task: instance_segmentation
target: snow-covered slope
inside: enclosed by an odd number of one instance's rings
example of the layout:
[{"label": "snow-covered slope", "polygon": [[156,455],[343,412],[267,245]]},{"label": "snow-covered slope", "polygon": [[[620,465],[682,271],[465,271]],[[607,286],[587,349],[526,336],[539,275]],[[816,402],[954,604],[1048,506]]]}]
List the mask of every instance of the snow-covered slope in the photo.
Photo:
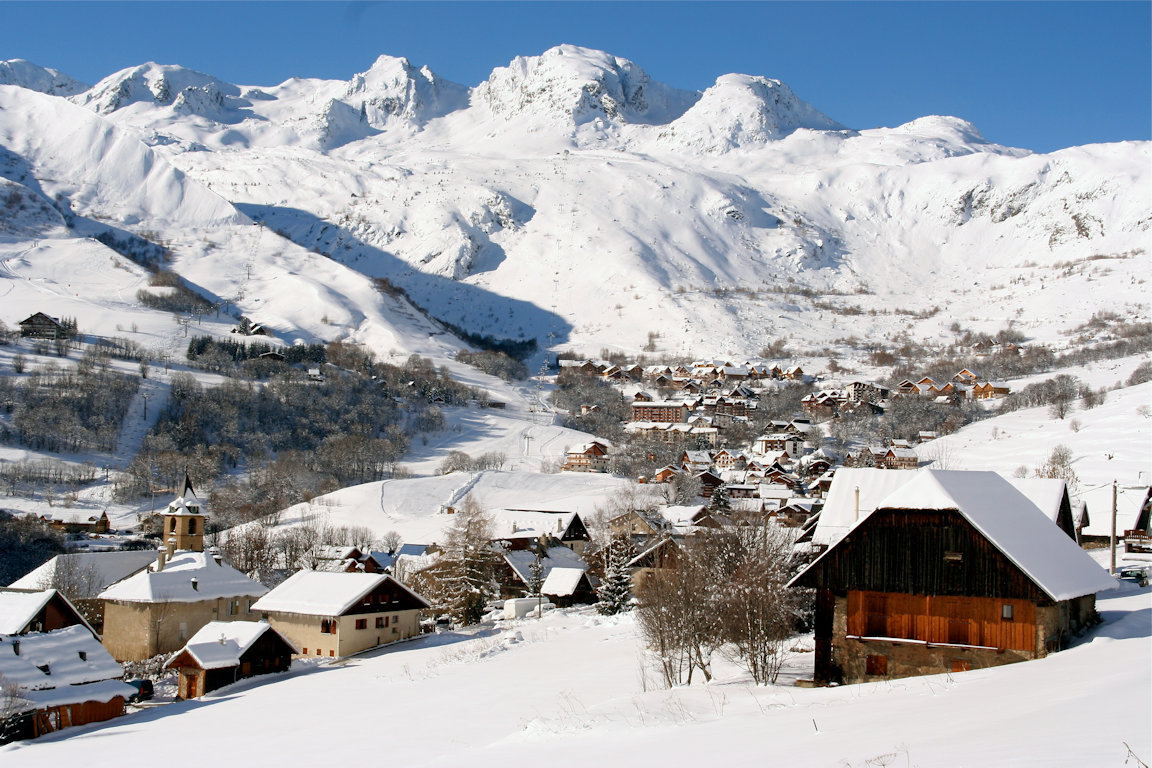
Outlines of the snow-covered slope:
[{"label": "snow-covered slope", "polygon": [[[79,131],[54,130],[43,139],[11,119],[0,145],[17,155],[59,143],[51,185],[75,187],[106,175],[101,212],[136,232],[162,228],[138,194],[164,178],[181,192],[160,191],[157,211],[211,203],[228,214],[194,213],[220,223],[212,254],[174,237],[178,269],[199,280],[209,263],[216,295],[239,295],[248,271],[220,267],[262,260],[250,220],[325,258],[326,269],[389,279],[435,317],[475,332],[597,353],[603,346],[636,352],[657,333],[657,351],[690,354],[754,354],[768,337],[787,337],[795,348],[831,349],[849,336],[881,340],[909,330],[897,311],[935,316],[919,323],[916,335],[945,337],[952,322],[988,332],[1011,320],[1027,335],[1050,344],[1100,309],[1142,315],[1148,304],[1142,275],[1152,214],[1149,144],[1138,142],[1080,147],[1044,155],[992,144],[962,118],[930,116],[893,128],[846,129],[797,97],[784,83],[761,76],[727,74],[701,94],[656,83],[634,62],[577,46],[558,46],[538,56],[518,57],[472,90],[401,59],[384,56],[348,80],[293,79],[276,86],[238,86],[176,66],[148,64],[118,72],[70,99],[101,118],[95,121],[62,112]],[[307,336],[372,338],[362,319],[377,314],[373,292],[309,290],[310,316],[341,317],[330,329],[307,325]],[[156,169],[104,160],[112,145],[92,140],[112,123]],[[400,351],[416,351],[388,331]],[[283,309],[275,321],[295,322]]]},{"label": "snow-covered slope", "polygon": [[293,673],[246,679],[196,700],[146,708],[117,719],[0,747],[0,760],[24,768],[81,764],[99,767],[123,765],[125,754],[165,752],[165,763],[176,768],[203,764],[204,750],[171,750],[169,746],[193,733],[211,735],[213,750],[235,764],[301,765],[327,762],[350,735],[386,729],[388,757],[404,765],[535,767],[545,754],[548,766],[583,768],[591,760],[602,765],[791,765],[821,767],[890,765],[929,768],[963,765],[1121,766],[1131,754],[1147,762],[1152,744],[1147,726],[1152,713],[1147,693],[1152,673],[1148,589],[1126,585],[1099,600],[1104,622],[1068,649],[1040,660],[975,671],[820,689],[795,688],[792,680],[812,673],[811,653],[793,653],[776,686],[756,686],[734,666],[717,659],[713,682],[668,690],[660,688],[654,660],[645,654],[632,616],[602,617],[590,609],[547,612],[543,618],[504,623],[470,634],[454,632],[424,636],[331,665],[295,662]]}]

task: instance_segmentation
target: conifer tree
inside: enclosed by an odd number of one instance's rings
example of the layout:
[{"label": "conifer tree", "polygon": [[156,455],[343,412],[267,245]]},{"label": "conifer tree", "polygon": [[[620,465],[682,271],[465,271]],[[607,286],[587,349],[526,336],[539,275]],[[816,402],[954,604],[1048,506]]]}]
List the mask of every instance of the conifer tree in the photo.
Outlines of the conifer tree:
[{"label": "conifer tree", "polygon": [[604,555],[605,559],[604,578],[597,592],[599,599],[597,606],[600,613],[607,615],[613,615],[627,610],[631,596],[631,578],[627,565],[632,556],[632,546],[626,538],[614,537],[609,543]]}]

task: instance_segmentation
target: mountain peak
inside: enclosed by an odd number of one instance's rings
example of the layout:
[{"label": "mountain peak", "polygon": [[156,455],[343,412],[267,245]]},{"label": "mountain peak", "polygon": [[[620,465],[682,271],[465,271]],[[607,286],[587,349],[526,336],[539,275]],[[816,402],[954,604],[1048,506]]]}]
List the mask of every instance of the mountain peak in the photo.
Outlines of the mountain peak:
[{"label": "mountain peak", "polygon": [[406,58],[380,55],[369,69],[353,76],[350,80],[343,100],[362,111],[367,122],[375,128],[382,128],[393,118],[401,118],[416,125],[463,107],[467,102],[467,91],[465,87],[440,78],[426,66],[419,68],[413,67]]},{"label": "mountain peak", "polygon": [[738,74],[721,75],[689,111],[662,133],[661,140],[667,144],[713,154],[721,153],[742,147],[761,145],[784,137],[800,128],[819,130],[840,130],[842,126],[797,97],[785,83],[771,78]]},{"label": "mountain peak", "polygon": [[139,101],[164,106],[177,106],[186,111],[199,112],[204,108],[219,109],[223,104],[224,98],[239,96],[239,89],[212,76],[179,66],[148,63],[122,70],[103,79],[84,94],[80,102],[102,114],[109,114]]},{"label": "mountain peak", "polygon": [[494,113],[507,117],[532,116],[554,122],[579,125],[601,118],[619,122],[659,124],[677,118],[698,98],[697,94],[677,90],[652,80],[644,70],[632,62],[601,51],[570,45],[559,45],[536,57],[517,57],[506,67],[496,68],[487,81],[477,87],[476,94]]},{"label": "mountain peak", "polygon": [[0,61],[0,85],[13,85],[50,95],[61,96],[73,96],[86,90],[90,87],[54,69],[44,68],[22,59]]}]

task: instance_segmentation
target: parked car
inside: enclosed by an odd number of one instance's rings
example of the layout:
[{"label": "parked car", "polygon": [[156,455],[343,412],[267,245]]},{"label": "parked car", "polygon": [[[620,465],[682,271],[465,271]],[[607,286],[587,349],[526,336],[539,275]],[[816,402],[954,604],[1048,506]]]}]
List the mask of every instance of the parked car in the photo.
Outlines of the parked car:
[{"label": "parked car", "polygon": [[148,679],[136,679],[124,681],[129,685],[135,688],[137,692],[129,696],[128,703],[139,703],[139,702],[152,699],[154,694],[154,690],[152,681]]},{"label": "parked car", "polygon": [[1118,577],[1122,580],[1133,582],[1143,587],[1148,586],[1152,577],[1150,573],[1152,566],[1132,566],[1125,567],[1119,572]]}]

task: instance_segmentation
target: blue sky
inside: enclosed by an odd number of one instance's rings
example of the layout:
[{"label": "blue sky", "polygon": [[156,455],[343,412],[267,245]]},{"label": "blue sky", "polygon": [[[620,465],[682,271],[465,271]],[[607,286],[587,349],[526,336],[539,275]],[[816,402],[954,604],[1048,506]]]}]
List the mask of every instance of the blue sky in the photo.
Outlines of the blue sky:
[{"label": "blue sky", "polygon": [[657,80],[679,88],[701,90],[729,71],[783,79],[800,97],[838,121],[855,128],[895,125],[928,114],[951,114],[970,120],[992,141],[1044,151],[1085,143],[1150,138],[1152,127],[1152,2],[737,2],[463,2],[0,2],[0,59],[24,58],[91,83],[117,70],[150,60],[187,66],[243,85],[272,85],[294,76],[345,79],[367,68],[379,53],[402,56],[456,82],[474,86],[517,55],[536,55],[556,44],[569,43],[602,49],[637,63]]}]

